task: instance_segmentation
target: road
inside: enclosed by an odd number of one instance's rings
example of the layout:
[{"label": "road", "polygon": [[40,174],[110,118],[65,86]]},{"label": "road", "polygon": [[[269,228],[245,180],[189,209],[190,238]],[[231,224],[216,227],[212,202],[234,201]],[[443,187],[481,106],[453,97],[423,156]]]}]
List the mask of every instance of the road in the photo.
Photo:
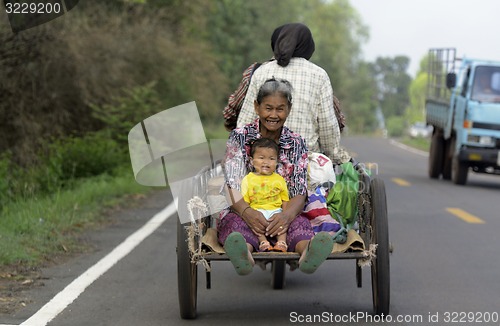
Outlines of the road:
[{"label": "road", "polygon": [[[358,161],[371,163],[372,172],[385,182],[388,201],[390,241],[395,249],[391,257],[391,317],[404,319],[397,325],[441,325],[454,321],[469,325],[471,320],[484,325],[500,325],[500,321],[486,323],[490,319],[500,320],[500,261],[498,257],[500,221],[500,177],[470,174],[467,186],[457,186],[442,180],[430,180],[427,176],[427,157],[395,146],[388,139],[349,137],[343,141],[345,146],[355,154]],[[185,325],[189,324],[218,325],[225,323],[229,325],[287,325],[321,315],[321,321],[331,323],[343,319],[338,325],[364,325],[379,324],[370,321],[372,308],[370,274],[369,268],[363,269],[363,288],[356,288],[354,261],[327,261],[311,276],[298,271],[287,272],[285,290],[273,290],[270,286],[271,274],[256,267],[250,275],[242,277],[236,274],[229,262],[213,262],[212,289],[205,289],[204,273],[199,273],[198,304],[198,318],[195,322],[180,320],[178,311],[176,273],[176,216],[170,218],[114,266],[86,288],[84,292],[51,321],[48,325]],[[85,270],[94,264],[156,213],[170,202],[168,192],[160,192],[150,199],[145,207],[127,213],[116,226],[92,235],[101,250],[44,272],[47,277],[46,286],[33,291],[34,303],[0,323],[18,325],[22,323]]]}]

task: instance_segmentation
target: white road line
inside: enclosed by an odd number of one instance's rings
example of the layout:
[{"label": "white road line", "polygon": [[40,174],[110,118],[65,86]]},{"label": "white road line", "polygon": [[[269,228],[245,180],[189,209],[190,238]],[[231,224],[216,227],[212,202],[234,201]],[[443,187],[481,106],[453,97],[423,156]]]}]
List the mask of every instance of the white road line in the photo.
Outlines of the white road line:
[{"label": "white road line", "polygon": [[390,144],[391,144],[395,146],[408,151],[416,154],[421,156],[428,157],[428,152],[422,151],[403,144],[392,139],[390,140]]},{"label": "white road line", "polygon": [[84,290],[136,247],[145,239],[161,226],[161,224],[165,221],[177,211],[175,203],[173,202],[154,216],[144,225],[126,239],[112,251],[93,266],[91,267],[60,292],[31,317],[20,325],[25,325],[34,326],[42,326],[46,325],[60,313],[78,297]]}]

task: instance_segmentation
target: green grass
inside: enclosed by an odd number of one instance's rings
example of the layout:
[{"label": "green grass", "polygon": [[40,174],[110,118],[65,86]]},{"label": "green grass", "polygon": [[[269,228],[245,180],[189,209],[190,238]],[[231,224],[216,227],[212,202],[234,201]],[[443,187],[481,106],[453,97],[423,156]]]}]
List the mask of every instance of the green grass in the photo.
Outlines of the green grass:
[{"label": "green grass", "polygon": [[79,249],[78,237],[81,231],[97,227],[107,222],[107,216],[105,210],[130,201],[130,195],[148,193],[152,188],[142,186],[135,182],[131,169],[123,171],[116,176],[103,175],[84,180],[70,190],[62,190],[57,193],[41,197],[11,202],[4,206],[0,220],[0,266],[17,265],[36,266],[56,255],[70,252]]},{"label": "green grass", "polygon": [[[153,188],[139,185],[135,180],[130,166],[124,166],[120,172],[112,172],[113,176],[106,174],[84,179],[72,178],[58,183],[54,188],[58,189],[55,193],[19,191],[12,196],[4,196],[0,204],[0,267],[11,266],[39,266],[55,257],[81,251],[85,246],[79,239],[83,231],[101,226],[109,222],[109,209],[134,202],[129,199],[135,194],[143,194],[153,190]],[[81,161],[82,157],[95,159],[96,149],[104,148],[101,142],[75,139],[57,147],[55,151],[61,156],[60,163]],[[206,160],[205,156],[199,159],[189,156],[183,160],[177,152],[174,168],[190,173]],[[223,123],[205,125],[207,139],[227,140],[229,134],[224,128]],[[31,175],[26,174],[24,179],[15,179],[20,185],[36,182]],[[63,157],[61,153],[73,154],[77,151],[76,157]],[[6,169],[2,170],[0,165],[0,176],[8,175]],[[92,160],[82,166],[87,167],[93,164]],[[11,184],[5,182],[0,184],[8,188]],[[111,157],[104,149],[104,158]]]},{"label": "green grass", "polygon": [[415,138],[405,137],[398,140],[400,141],[400,142],[411,147],[422,150],[428,152],[430,147],[430,138]]}]

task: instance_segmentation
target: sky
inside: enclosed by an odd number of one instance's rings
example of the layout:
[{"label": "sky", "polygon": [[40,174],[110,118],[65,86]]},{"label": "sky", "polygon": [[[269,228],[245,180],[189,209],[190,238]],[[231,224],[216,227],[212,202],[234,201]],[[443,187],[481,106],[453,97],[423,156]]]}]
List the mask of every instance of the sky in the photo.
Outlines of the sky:
[{"label": "sky", "polygon": [[358,11],[364,24],[368,26],[370,35],[369,40],[363,47],[364,58],[368,61],[374,61],[378,56],[391,57],[398,55],[406,55],[411,59],[408,74],[415,76],[422,58],[427,55],[429,48],[456,47],[457,56],[462,57],[496,60],[500,60],[500,0],[350,0],[351,5]]}]

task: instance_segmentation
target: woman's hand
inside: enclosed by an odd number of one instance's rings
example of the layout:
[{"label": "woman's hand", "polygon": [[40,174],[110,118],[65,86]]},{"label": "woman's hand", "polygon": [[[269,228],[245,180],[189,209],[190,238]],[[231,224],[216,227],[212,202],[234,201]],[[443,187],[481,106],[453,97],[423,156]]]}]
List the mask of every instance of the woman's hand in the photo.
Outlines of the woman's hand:
[{"label": "woman's hand", "polygon": [[280,212],[274,214],[269,220],[270,223],[266,229],[266,236],[275,237],[282,234],[286,234],[289,226],[296,216],[294,215],[290,216],[289,212]]},{"label": "woman's hand", "polygon": [[258,235],[262,235],[266,233],[266,228],[268,227],[269,223],[261,212],[250,207],[246,209],[245,210],[241,217],[242,217],[252,231],[258,236]]},{"label": "woman's hand", "polygon": [[283,212],[277,213],[272,216],[269,220],[269,224],[266,230],[266,236],[268,235],[272,237],[282,234],[287,233],[290,223],[302,212],[305,202],[306,195],[298,195],[292,198],[291,198],[289,202],[283,203]]}]

